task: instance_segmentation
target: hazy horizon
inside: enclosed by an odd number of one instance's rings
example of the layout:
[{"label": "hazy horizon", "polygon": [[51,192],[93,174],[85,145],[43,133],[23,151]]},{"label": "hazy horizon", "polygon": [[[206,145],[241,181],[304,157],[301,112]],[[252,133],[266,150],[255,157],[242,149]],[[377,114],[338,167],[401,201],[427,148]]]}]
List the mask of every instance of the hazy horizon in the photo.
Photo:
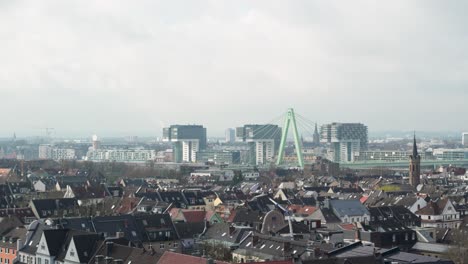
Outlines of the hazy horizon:
[{"label": "hazy horizon", "polygon": [[178,1],[96,1],[24,0],[26,1],[0,1],[0,79],[2,123],[0,137],[11,137],[14,132],[20,137],[44,135],[44,127],[54,127],[56,137],[93,135],[114,136],[160,136],[162,127],[174,124],[201,124],[207,127],[209,136],[222,136],[226,128],[249,123],[266,123],[292,107],[303,116],[320,124],[332,122],[360,122],[367,125],[371,134],[380,131],[467,131],[468,101],[468,33],[465,1],[332,1]]}]

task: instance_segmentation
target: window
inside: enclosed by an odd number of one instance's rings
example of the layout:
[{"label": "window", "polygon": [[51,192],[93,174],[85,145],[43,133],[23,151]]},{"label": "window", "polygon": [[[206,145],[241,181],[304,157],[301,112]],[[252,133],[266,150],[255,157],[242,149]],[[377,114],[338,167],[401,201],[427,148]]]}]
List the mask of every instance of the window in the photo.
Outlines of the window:
[{"label": "window", "polygon": [[408,241],[409,235],[408,237],[408,233],[406,233],[405,236],[405,240]]},{"label": "window", "polygon": [[173,246],[174,248],[178,248],[178,243],[176,242],[174,242]]},{"label": "window", "polygon": [[395,242],[396,242],[396,237],[395,233],[392,237],[392,241]]},{"label": "window", "polygon": [[44,264],[49,264],[49,260],[45,259]]},{"label": "window", "polygon": [[75,254],[74,251],[70,251],[70,256],[73,257],[74,257]]},{"label": "window", "polygon": [[42,259],[41,258],[37,258],[37,262],[38,264],[42,264]]},{"label": "window", "polygon": [[45,250],[45,246],[43,242],[41,245],[41,250]]},{"label": "window", "polygon": [[160,249],[164,249],[165,246],[164,243],[160,243]]}]

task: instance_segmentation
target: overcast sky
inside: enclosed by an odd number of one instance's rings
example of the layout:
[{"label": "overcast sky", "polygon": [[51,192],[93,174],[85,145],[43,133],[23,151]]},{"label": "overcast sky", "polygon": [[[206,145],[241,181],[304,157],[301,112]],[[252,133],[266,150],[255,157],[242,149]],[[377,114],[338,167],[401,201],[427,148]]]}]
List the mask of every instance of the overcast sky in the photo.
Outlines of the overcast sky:
[{"label": "overcast sky", "polygon": [[370,131],[393,130],[468,130],[468,19],[466,15],[468,1],[396,1],[331,1],[273,1],[226,1],[156,0],[140,1],[95,0],[91,1],[0,0],[0,105],[2,121],[0,136],[9,136],[15,131],[20,136],[43,134],[44,126],[54,127],[57,136],[98,134],[103,136],[130,135],[160,135],[162,126],[178,123],[199,123],[208,128],[209,136],[222,135],[225,128],[243,124],[268,122],[292,107],[303,116],[320,123],[337,121],[346,122],[362,122],[368,125]]}]

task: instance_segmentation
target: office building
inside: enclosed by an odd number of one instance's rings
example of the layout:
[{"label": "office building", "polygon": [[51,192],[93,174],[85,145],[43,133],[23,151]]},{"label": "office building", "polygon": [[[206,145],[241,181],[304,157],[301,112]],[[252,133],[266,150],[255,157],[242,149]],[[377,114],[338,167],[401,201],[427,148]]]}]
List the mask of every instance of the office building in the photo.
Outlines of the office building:
[{"label": "office building", "polygon": [[468,132],[464,132],[463,134],[462,132],[462,144],[464,147],[468,147]]},{"label": "office building", "polygon": [[239,164],[241,159],[240,151],[235,151],[215,150],[201,150],[196,153],[196,161],[199,162],[212,162],[216,164]]},{"label": "office building", "polygon": [[282,129],[276,125],[270,124],[261,125],[255,124],[245,125],[241,127],[236,128],[236,141],[248,142],[247,143],[249,147],[248,158],[248,163],[258,165],[265,165],[270,163],[274,161],[275,156],[278,150],[280,141],[281,139]]},{"label": "office building", "polygon": [[321,142],[329,144],[328,155],[328,159],[335,162],[353,162],[356,156],[358,156],[360,151],[367,150],[368,142],[368,127],[359,123],[332,123],[328,124],[322,125],[321,130]]},{"label": "office building", "polygon": [[200,125],[174,125],[163,129],[163,141],[173,143],[173,147],[174,161],[178,163],[185,162],[196,162],[196,153],[197,151],[206,149],[207,141],[207,135],[206,128]]},{"label": "office building", "polygon": [[468,148],[466,149],[449,149],[439,148],[433,150],[433,155],[435,159],[440,160],[464,160],[468,159]]},{"label": "office building", "polygon": [[235,130],[232,128],[228,128],[227,130],[226,128],[225,135],[225,142],[228,143],[233,143],[235,140]]}]

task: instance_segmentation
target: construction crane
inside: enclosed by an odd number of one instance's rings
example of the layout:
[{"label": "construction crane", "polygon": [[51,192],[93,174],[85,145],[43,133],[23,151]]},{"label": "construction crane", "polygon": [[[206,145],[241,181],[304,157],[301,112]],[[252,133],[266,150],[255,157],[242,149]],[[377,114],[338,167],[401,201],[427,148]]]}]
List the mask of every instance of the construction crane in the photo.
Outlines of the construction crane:
[{"label": "construction crane", "polygon": [[40,129],[45,131],[45,134],[46,138],[50,138],[55,128],[50,127],[47,127],[43,128],[37,128],[35,129]]}]

